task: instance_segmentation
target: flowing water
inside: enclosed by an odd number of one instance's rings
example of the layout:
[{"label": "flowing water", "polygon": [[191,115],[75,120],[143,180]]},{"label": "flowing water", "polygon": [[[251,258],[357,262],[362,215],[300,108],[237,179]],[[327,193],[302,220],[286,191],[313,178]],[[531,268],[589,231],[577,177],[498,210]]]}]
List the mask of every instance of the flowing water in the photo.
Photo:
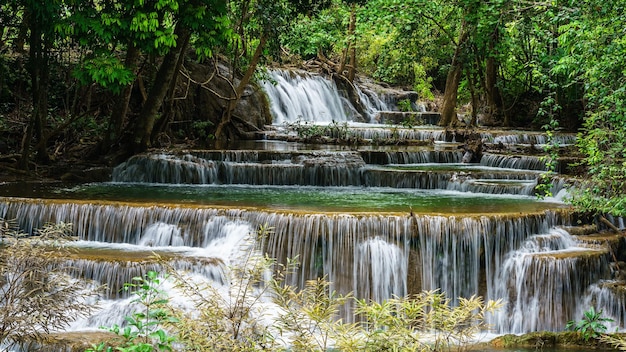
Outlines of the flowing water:
[{"label": "flowing water", "polygon": [[[295,273],[287,277],[287,283],[302,287],[307,280],[326,276],[336,291],[375,301],[438,288],[454,300],[478,294],[487,299],[502,299],[506,306],[489,320],[497,333],[522,333],[540,330],[559,331],[593,304],[615,320],[615,327],[622,328],[626,317],[625,299],[612,277],[610,250],[602,243],[594,245],[570,235],[565,229],[575,222],[568,207],[556,199],[537,200],[533,192],[545,164],[540,158],[486,153],[479,164],[465,164],[453,136],[434,126],[410,129],[371,124],[350,126],[350,131],[367,139],[395,136],[434,142],[428,146],[382,147],[367,145],[361,147],[317,146],[293,142],[258,141],[246,149],[211,151],[193,150],[165,153],[149,153],[135,156],[114,169],[111,182],[83,184],[5,184],[0,186],[0,218],[17,220],[20,228],[28,233],[48,222],[68,222],[74,224],[76,254],[66,259],[82,271],[83,278],[109,286],[97,314],[76,324],[73,329],[97,328],[117,323],[132,310],[128,296],[119,290],[125,282],[147,270],[163,270],[160,264],[149,258],[152,252],[168,259],[174,268],[201,277],[219,287],[228,287],[227,269],[238,263],[238,253],[251,247],[249,235],[264,224],[272,229],[261,250],[282,263],[297,257],[301,264]],[[300,119],[313,122],[348,121],[354,118],[334,84],[320,77],[273,71],[271,76],[277,84],[265,84],[276,125]],[[536,133],[510,132],[483,134],[485,142],[508,145],[545,143],[545,136]],[[386,102],[363,98],[371,122],[379,110],[389,108]],[[342,311],[345,321],[353,320],[351,305]],[[554,182],[553,194],[563,190],[565,181]],[[574,136],[562,135],[561,144],[573,144]]]}]

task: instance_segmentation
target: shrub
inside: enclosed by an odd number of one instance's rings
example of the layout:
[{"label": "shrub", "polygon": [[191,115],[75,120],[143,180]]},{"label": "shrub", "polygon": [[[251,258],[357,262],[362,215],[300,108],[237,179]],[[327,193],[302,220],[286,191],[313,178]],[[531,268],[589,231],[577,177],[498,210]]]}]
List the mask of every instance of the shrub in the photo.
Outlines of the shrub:
[{"label": "shrub", "polygon": [[[110,330],[121,336],[125,342],[116,348],[122,351],[156,351],[170,350],[174,342],[184,351],[272,351],[290,349],[298,351],[326,351],[330,350],[349,351],[446,351],[465,348],[477,332],[488,329],[484,316],[499,307],[501,303],[492,301],[484,303],[481,297],[460,298],[458,306],[453,306],[445,294],[437,291],[428,291],[408,297],[390,299],[379,303],[356,299],[350,294],[342,295],[332,290],[332,284],[324,278],[311,279],[301,288],[286,284],[285,278],[293,272],[298,264],[296,260],[289,260],[281,266],[272,259],[260,254],[258,245],[263,242],[270,229],[263,226],[255,236],[250,237],[248,247],[243,250],[235,265],[228,268],[225,287],[218,284],[198,283],[189,276],[172,271],[181,292],[194,305],[191,311],[175,310],[153,285],[156,281],[157,273],[149,273],[145,279],[135,278],[136,283],[130,286],[138,289],[139,302],[143,303],[146,308],[127,319],[129,326],[123,329],[115,326]],[[343,310],[354,313],[355,322],[345,322],[338,317]],[[162,326],[175,333],[175,337],[166,333]],[[89,351],[105,351],[103,345]],[[270,319],[263,319],[265,314],[271,314]]]},{"label": "shrub", "polygon": [[96,293],[96,289],[89,289],[84,282],[73,279],[76,269],[65,264],[64,257],[70,253],[65,245],[71,234],[71,224],[49,224],[38,230],[35,237],[18,231],[13,222],[0,219],[0,337],[1,347],[9,349],[15,346],[43,343],[51,330],[62,330],[79,317],[88,315],[92,308],[87,299]]}]

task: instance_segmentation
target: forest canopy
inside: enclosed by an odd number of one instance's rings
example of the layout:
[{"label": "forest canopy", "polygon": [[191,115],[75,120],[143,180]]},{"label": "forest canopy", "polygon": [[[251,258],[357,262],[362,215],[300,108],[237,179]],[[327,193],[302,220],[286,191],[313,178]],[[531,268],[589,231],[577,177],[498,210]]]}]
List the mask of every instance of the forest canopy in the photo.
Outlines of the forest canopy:
[{"label": "forest canopy", "polygon": [[52,163],[61,138],[78,143],[85,140],[93,141],[98,154],[132,154],[151,148],[160,137],[177,138],[168,124],[174,120],[175,89],[185,62],[227,64],[232,90],[228,96],[215,96],[222,101],[222,113],[212,121],[193,121],[193,126],[207,126],[218,147],[231,134],[236,117],[232,113],[247,84],[258,76],[262,65],[283,65],[316,60],[325,63],[332,72],[352,81],[359,75],[417,91],[422,99],[441,98],[442,125],[453,128],[459,123],[457,112],[461,107],[469,107],[465,124],[557,130],[579,131],[578,146],[584,157],[580,167],[588,172],[581,182],[589,184],[574,198],[574,204],[592,212],[626,215],[626,57],[626,1],[621,1],[435,0],[380,0],[358,1],[322,0],[246,0],[230,1],[208,0],[55,0],[49,1],[9,0],[0,5],[0,128],[5,139],[0,144],[2,154],[17,154],[16,169],[32,169],[33,163]]}]

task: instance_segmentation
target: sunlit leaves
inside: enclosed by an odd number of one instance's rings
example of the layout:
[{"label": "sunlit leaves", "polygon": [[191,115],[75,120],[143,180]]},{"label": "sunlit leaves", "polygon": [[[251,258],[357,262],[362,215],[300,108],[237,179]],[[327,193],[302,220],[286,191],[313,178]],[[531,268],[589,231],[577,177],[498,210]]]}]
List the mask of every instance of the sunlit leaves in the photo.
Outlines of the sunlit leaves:
[{"label": "sunlit leaves", "polygon": [[95,82],[103,87],[109,89],[115,93],[119,93],[123,87],[131,83],[135,78],[134,73],[125,67],[119,59],[113,56],[96,56],[82,62],[78,68],[74,71],[74,75],[82,85],[87,85]]}]

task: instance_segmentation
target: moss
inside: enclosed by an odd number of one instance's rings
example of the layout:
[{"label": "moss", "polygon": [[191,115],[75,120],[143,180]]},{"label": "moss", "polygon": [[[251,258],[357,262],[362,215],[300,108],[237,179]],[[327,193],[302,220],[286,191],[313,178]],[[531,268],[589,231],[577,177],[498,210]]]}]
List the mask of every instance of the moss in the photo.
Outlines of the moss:
[{"label": "moss", "polygon": [[581,334],[576,332],[532,332],[527,334],[519,335],[509,334],[500,336],[492,340],[488,344],[494,348],[520,348],[539,349],[551,347],[565,347],[591,349],[598,350],[615,350],[610,346],[605,344],[596,339],[592,339],[585,341]]}]

